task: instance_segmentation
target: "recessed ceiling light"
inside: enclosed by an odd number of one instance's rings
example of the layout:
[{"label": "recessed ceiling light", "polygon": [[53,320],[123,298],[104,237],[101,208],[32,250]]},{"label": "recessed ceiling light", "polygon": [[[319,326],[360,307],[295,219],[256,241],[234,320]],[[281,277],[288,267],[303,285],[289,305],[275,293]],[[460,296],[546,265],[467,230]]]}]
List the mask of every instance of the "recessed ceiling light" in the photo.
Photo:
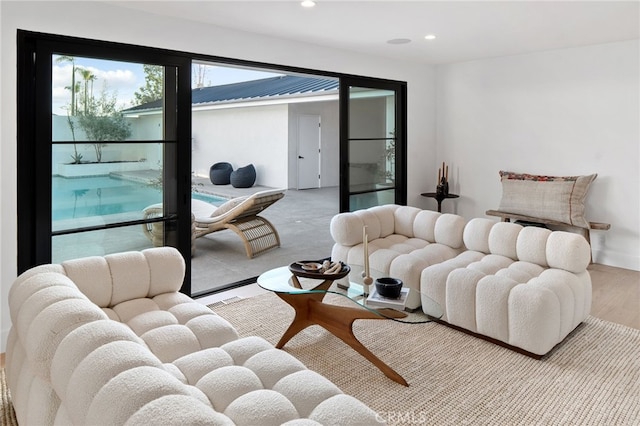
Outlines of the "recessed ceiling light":
[{"label": "recessed ceiling light", "polygon": [[388,44],[395,44],[393,45],[402,44],[406,44],[411,42],[411,40],[406,38],[395,38],[397,39],[392,39],[387,41]]},{"label": "recessed ceiling light", "polygon": [[305,0],[301,2],[301,4],[302,6],[308,8],[314,7],[316,5],[315,1],[311,0]]},{"label": "recessed ceiling light", "polygon": [[429,34],[424,37],[427,40],[435,40],[437,38],[436,35],[432,34]]}]

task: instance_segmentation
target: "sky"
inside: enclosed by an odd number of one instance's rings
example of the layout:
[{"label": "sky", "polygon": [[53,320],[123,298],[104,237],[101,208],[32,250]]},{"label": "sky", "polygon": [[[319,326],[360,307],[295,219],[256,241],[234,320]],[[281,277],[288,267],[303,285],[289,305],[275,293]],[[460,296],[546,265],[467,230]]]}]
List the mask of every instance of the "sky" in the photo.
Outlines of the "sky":
[{"label": "sky", "polygon": [[[75,68],[82,68],[90,70],[97,78],[93,83],[93,96],[98,97],[104,87],[110,94],[117,93],[118,107],[123,109],[133,106],[134,93],[145,86],[145,77],[142,64],[94,59],[90,58],[74,57]],[[67,115],[68,107],[71,102],[71,91],[67,89],[71,87],[72,62],[57,61],[58,56],[54,55],[52,75],[52,113],[60,115]],[[220,85],[271,77],[282,74],[261,71],[210,65],[205,67],[204,86]],[[82,88],[83,80],[80,74],[76,72],[76,82],[80,82]],[[192,75],[197,74],[192,69]]]}]

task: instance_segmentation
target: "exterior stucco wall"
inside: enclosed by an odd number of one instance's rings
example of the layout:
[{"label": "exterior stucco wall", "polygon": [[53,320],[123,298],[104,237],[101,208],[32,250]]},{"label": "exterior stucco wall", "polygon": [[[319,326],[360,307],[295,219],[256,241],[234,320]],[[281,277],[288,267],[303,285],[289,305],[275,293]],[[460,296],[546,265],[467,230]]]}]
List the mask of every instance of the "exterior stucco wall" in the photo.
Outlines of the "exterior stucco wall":
[{"label": "exterior stucco wall", "polygon": [[211,165],[218,162],[229,162],[235,169],[253,164],[256,169],[256,184],[271,187],[288,188],[288,105],[276,105],[194,111],[192,117],[192,135],[193,139],[192,168],[195,175],[208,176]]}]

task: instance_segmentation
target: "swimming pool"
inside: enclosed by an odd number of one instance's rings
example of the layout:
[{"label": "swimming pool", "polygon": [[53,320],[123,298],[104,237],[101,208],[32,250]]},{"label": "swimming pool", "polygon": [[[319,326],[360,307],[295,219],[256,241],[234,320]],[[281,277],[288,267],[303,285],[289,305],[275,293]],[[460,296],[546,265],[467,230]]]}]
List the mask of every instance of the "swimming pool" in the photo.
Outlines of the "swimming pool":
[{"label": "swimming pool", "polygon": [[[142,210],[150,205],[162,202],[162,194],[160,190],[144,183],[104,176],[99,176],[80,178],[67,178],[55,176],[52,179],[52,222],[117,215],[126,220],[127,215],[137,219],[142,218]],[[217,206],[228,200],[223,198],[194,192],[193,197]]]}]

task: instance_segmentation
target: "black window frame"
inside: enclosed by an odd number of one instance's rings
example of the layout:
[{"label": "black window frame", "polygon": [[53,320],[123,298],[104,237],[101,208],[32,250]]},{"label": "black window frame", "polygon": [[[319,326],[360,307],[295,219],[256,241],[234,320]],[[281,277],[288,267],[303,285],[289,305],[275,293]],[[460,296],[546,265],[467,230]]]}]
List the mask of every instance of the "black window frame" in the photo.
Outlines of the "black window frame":
[{"label": "black window frame", "polygon": [[344,76],[340,81],[339,97],[340,113],[340,212],[350,211],[350,196],[354,194],[350,191],[349,172],[349,144],[351,140],[349,133],[349,111],[350,87],[360,87],[392,91],[396,97],[396,104],[394,122],[396,123],[395,132],[396,143],[395,148],[395,174],[394,179],[395,191],[395,204],[406,205],[407,199],[407,83],[397,81],[357,76]]},{"label": "black window frame", "polygon": [[[342,89],[350,84],[393,89],[399,97],[396,112],[397,133],[396,140],[396,203],[406,205],[407,195],[407,82],[391,80],[245,60],[99,40],[36,32],[19,29],[17,33],[17,115],[17,160],[18,274],[32,267],[51,262],[51,222],[50,218],[51,200],[51,143],[48,149],[41,149],[36,142],[45,128],[51,130],[51,113],[38,116],[36,104],[44,101],[50,106],[51,87],[49,83],[43,92],[50,98],[43,100],[39,92],[35,57],[38,47],[45,43],[63,47],[58,50],[83,56],[143,63],[157,63],[159,58],[163,58],[161,62],[188,69],[188,73],[183,72],[178,76],[177,111],[176,122],[183,123],[178,128],[177,141],[187,141],[176,145],[176,162],[172,163],[178,178],[175,190],[178,220],[174,244],[185,258],[186,272],[182,292],[191,296],[191,202],[191,64],[199,61],[225,65],[336,78],[340,80],[340,202],[340,211],[347,211],[348,193],[344,188],[348,188],[348,164],[346,135],[348,131],[348,121],[342,117],[344,107]],[[33,124],[41,122],[49,124],[43,128]],[[47,234],[47,243],[43,243],[43,234]],[[64,46],[76,46],[66,50]],[[42,186],[46,178],[48,183]]]},{"label": "black window frame", "polygon": [[[145,220],[99,226],[66,232],[52,232],[51,215],[51,198],[52,152],[51,79],[52,55],[63,52],[73,56],[162,65],[173,71],[166,76],[167,86],[173,88],[165,93],[165,103],[176,106],[167,111],[165,124],[167,136],[155,141],[127,141],[122,143],[163,143],[165,147],[164,177],[172,176],[164,181],[165,205],[176,214],[153,220],[165,222],[166,244],[176,247],[187,260],[190,255],[191,239],[190,206],[191,188],[191,59],[186,55],[161,49],[18,30],[18,75],[17,100],[18,104],[17,149],[18,274],[34,266],[51,262],[51,239],[58,234],[115,228],[122,226],[142,225]],[[181,291],[190,295],[190,262],[186,262],[187,268]]]}]

